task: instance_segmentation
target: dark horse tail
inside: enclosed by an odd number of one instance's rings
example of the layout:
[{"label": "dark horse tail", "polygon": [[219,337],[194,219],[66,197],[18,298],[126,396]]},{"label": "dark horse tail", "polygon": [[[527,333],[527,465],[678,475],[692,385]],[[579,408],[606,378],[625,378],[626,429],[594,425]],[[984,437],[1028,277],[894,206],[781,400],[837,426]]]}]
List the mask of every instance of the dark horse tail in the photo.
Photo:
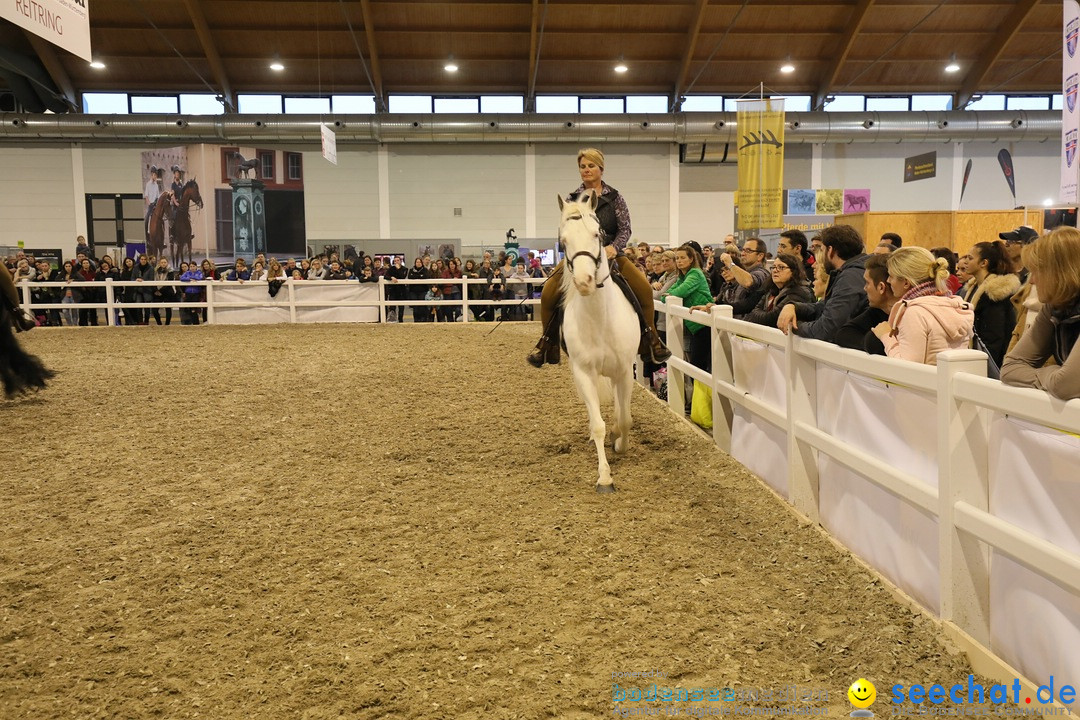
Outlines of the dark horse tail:
[{"label": "dark horse tail", "polygon": [[39,358],[24,351],[17,342],[12,326],[10,314],[4,304],[0,302],[0,378],[6,398],[10,398],[33,389],[45,388],[47,380],[55,375],[54,371],[46,368]]}]

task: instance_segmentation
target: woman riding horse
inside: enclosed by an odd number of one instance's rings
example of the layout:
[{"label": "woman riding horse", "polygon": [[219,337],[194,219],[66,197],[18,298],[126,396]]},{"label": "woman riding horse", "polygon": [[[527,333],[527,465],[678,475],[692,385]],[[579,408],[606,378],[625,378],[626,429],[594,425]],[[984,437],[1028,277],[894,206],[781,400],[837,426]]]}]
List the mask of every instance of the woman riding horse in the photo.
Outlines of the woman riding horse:
[{"label": "woman riding horse", "polygon": [[45,367],[37,357],[23,351],[16,340],[12,331],[13,322],[21,330],[27,330],[35,326],[33,321],[26,317],[19,305],[19,297],[11,275],[4,264],[0,262],[0,379],[5,395],[9,398],[33,388],[43,388],[54,373]]},{"label": "woman riding horse", "polygon": [[[646,276],[623,252],[631,233],[630,218],[626,202],[617,190],[603,182],[604,154],[593,147],[578,151],[577,159],[582,185],[568,197],[572,200],[589,191],[595,193],[598,201],[595,214],[599,222],[607,257],[614,258],[617,271],[611,277],[625,293],[638,314],[641,334],[638,352],[643,359],[658,364],[665,362],[670,356],[670,352],[661,341],[655,329],[652,289]],[[541,367],[545,362],[558,365],[560,358],[560,333],[562,318],[562,275],[566,263],[562,260],[544,284],[541,296],[541,315],[543,335],[534,350],[526,360],[535,367]]]}]

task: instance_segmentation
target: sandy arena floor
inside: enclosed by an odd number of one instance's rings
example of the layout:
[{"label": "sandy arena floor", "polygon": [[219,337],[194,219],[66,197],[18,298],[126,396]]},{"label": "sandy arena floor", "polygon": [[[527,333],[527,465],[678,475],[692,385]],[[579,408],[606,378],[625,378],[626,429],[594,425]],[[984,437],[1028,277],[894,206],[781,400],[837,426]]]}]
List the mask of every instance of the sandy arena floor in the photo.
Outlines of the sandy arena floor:
[{"label": "sandy arena floor", "polygon": [[[847,716],[846,688],[862,675],[878,684],[878,716],[892,682],[966,682],[966,661],[941,641],[932,623],[898,604],[873,577],[809,526],[801,525],[751,475],[637,388],[634,446],[613,464],[617,495],[594,494],[596,460],[566,366],[533,371],[522,360],[538,331],[532,324],[491,325],[198,327],[36,330],[20,339],[61,374],[47,392],[0,405],[0,508],[0,715],[4,718],[611,718],[613,685],[754,688],[826,691],[828,700],[804,703]],[[612,673],[657,670],[663,677],[613,681]],[[778,699],[747,704],[784,706]]]}]

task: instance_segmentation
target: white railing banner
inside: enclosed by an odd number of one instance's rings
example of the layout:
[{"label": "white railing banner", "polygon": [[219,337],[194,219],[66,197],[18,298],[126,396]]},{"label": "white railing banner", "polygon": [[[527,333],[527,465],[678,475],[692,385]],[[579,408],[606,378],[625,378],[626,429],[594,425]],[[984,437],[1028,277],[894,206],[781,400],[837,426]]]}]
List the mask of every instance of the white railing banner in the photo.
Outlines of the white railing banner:
[{"label": "white railing banner", "polygon": [[[732,412],[714,413],[714,421],[730,418],[730,431],[713,432],[714,441],[750,469],[808,519],[820,522],[836,538],[941,620],[950,636],[977,659],[980,670],[1006,683],[1019,671],[1037,686],[1056,678],[1080,678],[1080,517],[1080,400],[1061,402],[1040,391],[1008,387],[986,377],[986,355],[969,349],[942,352],[935,367],[848,350],[823,342],[782,335],[776,330],[731,319],[728,309],[712,313],[713,388]],[[671,333],[688,313],[674,303],[655,305],[668,316],[670,346],[678,357],[683,347]],[[690,366],[680,358],[668,364],[671,377],[679,378]],[[682,415],[681,396],[669,409]]]},{"label": "white railing banner", "polygon": [[[823,453],[819,455],[820,521],[835,537],[926,607],[938,608],[940,593],[938,566],[938,535],[937,520]],[[933,454],[937,437],[933,396],[819,364],[817,374],[818,428],[849,446],[863,451],[937,490],[937,464]]]},{"label": "white railing banner", "polygon": [[[1080,501],[1080,438],[1015,418],[997,415],[990,425],[990,511],[994,515],[1075,554],[1080,554],[1080,523],[1076,520]],[[993,553],[991,561],[991,608],[990,623],[992,647],[998,654],[1030,677],[1080,677],[1080,597],[1001,553]]]},{"label": "white railing banner", "polygon": [[[787,429],[779,427],[741,405],[734,408],[731,433],[732,456],[765,481],[784,497],[788,497]],[[745,393],[777,409],[782,416],[787,415],[785,355],[784,349],[740,337],[734,337],[731,341],[734,384]]]}]

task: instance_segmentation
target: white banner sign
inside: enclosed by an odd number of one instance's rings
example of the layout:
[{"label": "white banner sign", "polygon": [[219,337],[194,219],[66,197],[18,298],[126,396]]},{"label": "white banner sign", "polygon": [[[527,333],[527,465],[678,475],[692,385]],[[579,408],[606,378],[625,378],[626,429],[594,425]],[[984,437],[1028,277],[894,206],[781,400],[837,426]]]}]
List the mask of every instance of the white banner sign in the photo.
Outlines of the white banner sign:
[{"label": "white banner sign", "polygon": [[1078,185],[1080,164],[1077,157],[1078,140],[1080,140],[1080,111],[1077,100],[1078,84],[1080,84],[1080,52],[1078,52],[1078,31],[1080,31],[1080,4],[1075,0],[1064,0],[1063,29],[1062,122],[1060,203],[1075,204],[1078,200]]},{"label": "white banner sign", "polygon": [[333,164],[337,165],[336,138],[334,131],[324,124],[320,124],[322,147],[322,153],[323,157]]},{"label": "white banner sign", "polygon": [[87,0],[0,0],[0,16],[66,50],[84,59],[88,62],[92,61]]}]

